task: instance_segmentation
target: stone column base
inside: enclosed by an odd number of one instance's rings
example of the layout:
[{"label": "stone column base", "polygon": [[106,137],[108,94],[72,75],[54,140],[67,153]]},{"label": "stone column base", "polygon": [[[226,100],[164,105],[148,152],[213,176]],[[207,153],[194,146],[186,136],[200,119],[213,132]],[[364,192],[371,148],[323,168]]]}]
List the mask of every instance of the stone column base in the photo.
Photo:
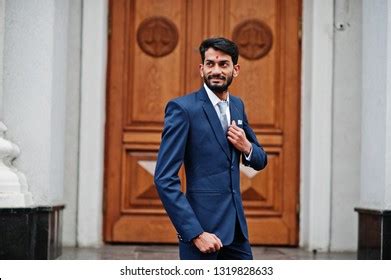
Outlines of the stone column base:
[{"label": "stone column base", "polygon": [[358,212],[359,218],[358,247],[357,254],[357,258],[361,260],[369,259],[370,260],[384,259],[391,260],[391,210],[378,210],[359,208],[355,208],[355,211]]},{"label": "stone column base", "polygon": [[62,211],[65,205],[58,206],[21,208],[0,208],[0,259],[54,259],[61,255],[62,251]]}]

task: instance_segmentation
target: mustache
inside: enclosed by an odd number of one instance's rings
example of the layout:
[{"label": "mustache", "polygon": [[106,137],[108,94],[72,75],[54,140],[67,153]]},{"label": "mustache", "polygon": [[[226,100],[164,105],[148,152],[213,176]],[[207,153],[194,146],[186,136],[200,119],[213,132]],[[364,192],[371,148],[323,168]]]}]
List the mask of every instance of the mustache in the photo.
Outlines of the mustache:
[{"label": "mustache", "polygon": [[219,79],[226,80],[226,77],[221,75],[211,75],[207,77],[208,80],[215,79]]}]

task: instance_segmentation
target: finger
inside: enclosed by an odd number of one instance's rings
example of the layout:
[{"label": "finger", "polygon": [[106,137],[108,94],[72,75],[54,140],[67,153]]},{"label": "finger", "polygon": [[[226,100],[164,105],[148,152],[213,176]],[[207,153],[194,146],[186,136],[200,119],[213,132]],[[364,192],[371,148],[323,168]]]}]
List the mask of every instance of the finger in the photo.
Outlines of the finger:
[{"label": "finger", "polygon": [[214,234],[214,236],[213,236],[218,243],[220,248],[224,246],[223,245],[220,239]]},{"label": "finger", "polygon": [[235,135],[240,136],[242,135],[240,131],[236,130],[232,127],[232,130],[230,127],[230,130],[229,128],[227,132],[229,133],[229,132]]},{"label": "finger", "polygon": [[241,140],[237,138],[239,137],[231,136],[227,136],[227,139],[233,143],[234,144],[241,142],[239,141]]},{"label": "finger", "polygon": [[233,120],[232,123],[229,127],[230,128],[236,130],[240,129],[241,128],[237,126]]},{"label": "finger", "polygon": [[215,247],[214,247],[216,251],[220,250],[221,246],[220,245],[220,241],[219,243],[217,237],[215,240],[215,244],[214,242]]},{"label": "finger", "polygon": [[216,236],[216,238],[219,244],[220,248],[224,246],[223,245],[220,239]]},{"label": "finger", "polygon": [[245,139],[244,138],[246,137],[244,132],[243,131],[233,130],[232,132],[236,135],[237,135],[237,137]]},{"label": "finger", "polygon": [[212,253],[216,251],[217,250],[219,250],[219,247],[215,238],[215,235],[213,234],[209,234],[208,246],[207,251],[208,253]]},{"label": "finger", "polygon": [[203,248],[202,252],[205,253],[209,253],[213,252],[214,248],[214,247],[213,243],[210,243],[208,244]]},{"label": "finger", "polygon": [[219,250],[221,246],[221,243],[219,239],[216,235],[213,235],[214,241],[216,242],[214,242],[216,250]]},{"label": "finger", "polygon": [[231,143],[236,144],[236,141],[233,137],[229,136],[227,138]]},{"label": "finger", "polygon": [[230,128],[228,129],[231,129],[233,131],[237,131],[238,133],[242,133],[243,130],[239,127],[237,126],[232,125],[228,127]]},{"label": "finger", "polygon": [[241,135],[239,135],[236,133],[232,132],[228,132],[227,135],[228,136],[229,136],[234,139],[238,140],[241,139]]},{"label": "finger", "polygon": [[228,130],[227,135],[233,138],[237,138],[238,136],[235,132],[229,131]]},{"label": "finger", "polygon": [[214,239],[213,241],[210,245],[209,252],[213,253],[214,252],[218,251],[219,249],[219,247],[216,241]]},{"label": "finger", "polygon": [[240,135],[234,134],[227,134],[227,136],[230,136],[233,140],[237,141],[241,141],[242,137]]}]

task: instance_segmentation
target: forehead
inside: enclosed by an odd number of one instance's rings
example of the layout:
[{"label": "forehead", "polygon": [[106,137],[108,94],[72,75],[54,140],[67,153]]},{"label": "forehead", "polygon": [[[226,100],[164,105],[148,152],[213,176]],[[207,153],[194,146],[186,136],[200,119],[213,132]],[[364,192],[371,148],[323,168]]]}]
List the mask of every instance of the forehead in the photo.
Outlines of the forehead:
[{"label": "forehead", "polygon": [[220,61],[224,61],[228,60],[228,61],[232,62],[232,59],[230,55],[219,50],[217,50],[213,48],[210,48],[206,50],[205,55],[205,60]]}]

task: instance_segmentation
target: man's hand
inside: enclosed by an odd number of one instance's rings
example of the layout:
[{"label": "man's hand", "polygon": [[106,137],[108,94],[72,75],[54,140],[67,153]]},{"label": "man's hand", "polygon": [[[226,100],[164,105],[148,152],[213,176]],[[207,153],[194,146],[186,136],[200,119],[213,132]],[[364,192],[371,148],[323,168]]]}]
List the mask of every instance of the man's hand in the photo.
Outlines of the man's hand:
[{"label": "man's hand", "polygon": [[221,240],[214,234],[206,232],[204,232],[195,238],[193,240],[194,245],[203,253],[213,253],[217,251],[222,247],[223,247]]},{"label": "man's hand", "polygon": [[236,125],[235,121],[233,120],[231,125],[229,126],[227,134],[228,136],[228,140],[233,144],[236,149],[246,154],[247,156],[251,151],[252,146],[251,144],[246,137],[244,130]]}]

